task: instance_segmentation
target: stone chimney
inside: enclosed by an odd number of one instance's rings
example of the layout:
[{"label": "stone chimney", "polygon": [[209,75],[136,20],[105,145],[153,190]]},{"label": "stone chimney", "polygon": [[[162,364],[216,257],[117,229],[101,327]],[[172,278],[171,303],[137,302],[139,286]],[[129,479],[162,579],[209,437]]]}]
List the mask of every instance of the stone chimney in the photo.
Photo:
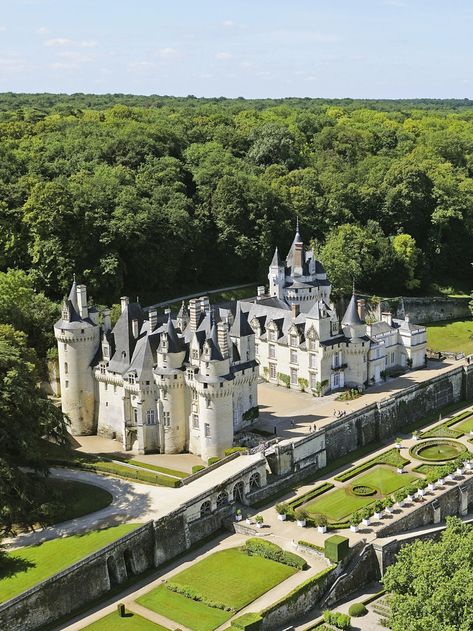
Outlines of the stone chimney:
[{"label": "stone chimney", "polygon": [[111,325],[110,310],[106,308],[103,312],[103,329],[106,333],[107,332],[111,330]]},{"label": "stone chimney", "polygon": [[357,309],[359,318],[364,322],[366,317],[366,303],[364,299],[358,299],[357,302]]},{"label": "stone chimney", "polygon": [[301,276],[303,272],[303,243],[295,243],[294,258],[294,273],[296,273]]},{"label": "stone chimney", "polygon": [[191,331],[195,332],[198,326],[200,314],[201,312],[200,299],[193,298],[189,301],[189,305],[190,325]]},{"label": "stone chimney", "polygon": [[123,313],[126,309],[129,303],[129,297],[127,296],[123,296],[120,298],[121,306],[121,312]]},{"label": "stone chimney", "polygon": [[209,297],[207,296],[203,296],[200,298],[201,310],[201,311],[206,313],[207,314],[211,313],[210,312],[210,304]]},{"label": "stone chimney", "polygon": [[300,312],[300,305],[295,303],[291,303],[291,312],[292,318],[297,318]]},{"label": "stone chimney", "polygon": [[77,301],[79,312],[80,318],[84,319],[88,318],[87,292],[85,285],[77,285]]},{"label": "stone chimney", "polygon": [[259,298],[265,295],[265,286],[258,286],[257,289],[257,297]]},{"label": "stone chimney", "polygon": [[138,321],[137,319],[133,319],[132,322],[132,333],[134,338],[137,339],[139,334],[139,326]]},{"label": "stone chimney", "polygon": [[229,345],[228,341],[229,337],[228,332],[228,324],[225,322],[219,322],[217,325],[217,335],[218,343],[222,356],[225,360],[229,355]]},{"label": "stone chimney", "polygon": [[149,321],[150,325],[150,332],[152,332],[156,329],[157,325],[158,318],[157,315],[157,310],[155,309],[151,309],[148,314]]},{"label": "stone chimney", "polygon": [[392,326],[392,316],[391,312],[384,312],[382,313],[381,314],[381,319],[382,321],[387,323],[390,326]]}]

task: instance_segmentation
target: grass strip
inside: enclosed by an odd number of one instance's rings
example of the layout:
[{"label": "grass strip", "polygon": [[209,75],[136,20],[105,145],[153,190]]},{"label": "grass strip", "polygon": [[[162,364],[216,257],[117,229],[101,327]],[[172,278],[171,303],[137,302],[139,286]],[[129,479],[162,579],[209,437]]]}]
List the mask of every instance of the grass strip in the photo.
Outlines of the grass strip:
[{"label": "grass strip", "polygon": [[371,459],[336,476],[334,479],[341,482],[346,481],[363,472],[379,464],[384,464],[398,468],[402,468],[410,462],[399,454],[399,450],[395,448],[392,448]]}]

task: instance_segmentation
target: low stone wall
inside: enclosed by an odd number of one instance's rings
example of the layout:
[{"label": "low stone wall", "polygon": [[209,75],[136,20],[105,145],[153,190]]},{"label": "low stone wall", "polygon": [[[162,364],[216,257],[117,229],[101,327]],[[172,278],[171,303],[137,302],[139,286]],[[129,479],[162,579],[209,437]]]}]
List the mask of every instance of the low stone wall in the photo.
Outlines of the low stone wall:
[{"label": "low stone wall", "polygon": [[182,484],[187,485],[196,480],[204,476],[218,468],[233,460],[237,458],[241,455],[239,452],[234,452],[213,464],[190,475],[182,479]]},{"label": "low stone wall", "polygon": [[469,297],[461,298],[435,297],[399,297],[395,311],[395,317],[404,319],[407,314],[412,322],[424,324],[438,321],[470,318],[471,314],[469,308]]}]

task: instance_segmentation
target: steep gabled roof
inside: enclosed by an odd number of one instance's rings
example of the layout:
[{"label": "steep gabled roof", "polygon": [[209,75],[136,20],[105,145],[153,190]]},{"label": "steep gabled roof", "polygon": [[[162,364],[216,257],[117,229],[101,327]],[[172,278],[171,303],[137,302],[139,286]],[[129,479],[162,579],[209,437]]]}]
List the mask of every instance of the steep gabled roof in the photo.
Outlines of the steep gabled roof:
[{"label": "steep gabled roof", "polygon": [[239,302],[237,302],[236,311],[233,323],[230,330],[230,337],[243,337],[255,334],[254,333],[248,321],[248,314],[242,311],[241,307]]},{"label": "steep gabled roof", "polygon": [[206,339],[206,343],[209,347],[210,351],[210,360],[214,361],[219,361],[223,359],[220,348],[218,342],[218,338],[217,327],[214,321],[209,337]]},{"label": "steep gabled roof", "polygon": [[144,315],[141,306],[137,303],[129,303],[122,312],[112,332],[114,338],[115,348],[115,352],[109,363],[109,371],[123,374],[128,368],[132,359],[137,340],[134,338],[132,330],[132,320],[138,320],[138,331],[141,332],[144,319]]},{"label": "steep gabled roof", "polygon": [[276,246],[274,253],[273,258],[271,262],[271,267],[278,267],[282,266],[282,264],[279,257],[278,249]]},{"label": "steep gabled roof", "polygon": [[167,339],[168,343],[167,350],[170,353],[176,353],[181,352],[185,350],[185,343],[183,338],[179,337],[176,330],[171,317],[170,313],[168,319],[163,332],[167,335]]}]

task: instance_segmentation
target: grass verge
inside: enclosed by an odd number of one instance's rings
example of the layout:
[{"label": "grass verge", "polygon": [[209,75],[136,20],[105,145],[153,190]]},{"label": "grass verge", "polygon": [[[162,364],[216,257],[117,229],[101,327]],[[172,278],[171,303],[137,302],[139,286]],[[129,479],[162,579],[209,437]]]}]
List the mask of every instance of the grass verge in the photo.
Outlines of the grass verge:
[{"label": "grass verge", "polygon": [[127,611],[126,616],[121,618],[116,611],[100,619],[84,628],[84,631],[170,631],[170,630],[160,625],[146,619],[136,614]]}]

